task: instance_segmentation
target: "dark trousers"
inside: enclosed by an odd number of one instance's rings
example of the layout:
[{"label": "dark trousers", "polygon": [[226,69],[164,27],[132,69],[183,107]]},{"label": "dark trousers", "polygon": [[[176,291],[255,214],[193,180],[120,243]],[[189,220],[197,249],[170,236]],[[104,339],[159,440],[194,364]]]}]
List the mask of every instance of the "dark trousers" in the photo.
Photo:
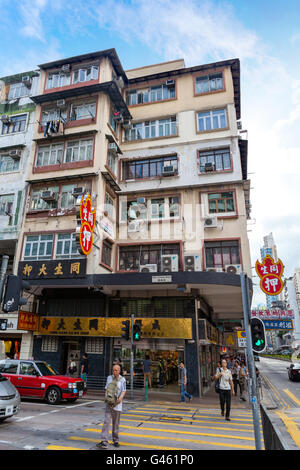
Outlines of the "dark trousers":
[{"label": "dark trousers", "polygon": [[238,378],[233,378],[234,388],[235,395],[237,395],[237,389],[239,385],[240,393],[240,397],[242,394],[242,387],[240,382]]},{"label": "dark trousers", "polygon": [[231,390],[226,390],[220,389],[219,395],[221,411],[224,413],[225,409],[225,403],[226,405],[226,417],[229,417],[230,413],[231,401]]}]

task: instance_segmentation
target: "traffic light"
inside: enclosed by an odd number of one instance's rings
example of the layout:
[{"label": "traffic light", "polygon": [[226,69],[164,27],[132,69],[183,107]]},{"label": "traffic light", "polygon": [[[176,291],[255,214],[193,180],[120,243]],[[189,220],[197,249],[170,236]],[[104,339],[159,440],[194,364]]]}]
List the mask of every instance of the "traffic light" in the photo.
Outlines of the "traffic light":
[{"label": "traffic light", "polygon": [[123,333],[122,332],[121,337],[128,341],[130,337],[130,320],[125,320],[127,321],[122,321],[122,325],[124,325],[125,326],[121,329]]},{"label": "traffic light", "polygon": [[3,312],[7,313],[9,312],[13,312],[18,310],[20,306],[27,304],[27,298],[21,297],[23,289],[28,290],[30,289],[30,285],[28,281],[23,281],[19,276],[13,275],[8,275],[7,277],[6,288],[3,303]]},{"label": "traffic light", "polygon": [[133,340],[136,341],[140,341],[141,337],[141,331],[142,327],[141,320],[135,320],[133,327]]},{"label": "traffic light", "polygon": [[252,342],[252,348],[254,352],[259,353],[265,350],[266,346],[265,330],[264,325],[261,319],[257,318],[252,318],[250,321],[251,334]]}]

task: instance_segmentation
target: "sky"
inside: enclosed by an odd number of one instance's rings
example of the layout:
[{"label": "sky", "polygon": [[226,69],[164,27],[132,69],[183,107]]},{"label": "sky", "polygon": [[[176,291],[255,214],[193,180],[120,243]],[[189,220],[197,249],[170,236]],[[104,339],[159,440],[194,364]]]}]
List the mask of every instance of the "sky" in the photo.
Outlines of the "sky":
[{"label": "sky", "polygon": [[[289,277],[300,264],[300,64],[299,56],[300,38],[300,0],[227,0],[73,0],[69,2],[61,0],[0,0],[1,36],[0,77],[35,69],[40,64],[58,59],[110,48],[115,48],[125,70],[155,63],[184,58],[187,67],[239,57],[241,63],[241,114],[243,126],[248,132],[248,175],[251,180],[252,219],[248,222],[252,267],[260,256],[259,249],[263,242],[263,236],[273,232],[278,254],[285,267],[284,276]],[[266,300],[259,288],[258,279],[253,268],[254,293],[252,307]]]}]

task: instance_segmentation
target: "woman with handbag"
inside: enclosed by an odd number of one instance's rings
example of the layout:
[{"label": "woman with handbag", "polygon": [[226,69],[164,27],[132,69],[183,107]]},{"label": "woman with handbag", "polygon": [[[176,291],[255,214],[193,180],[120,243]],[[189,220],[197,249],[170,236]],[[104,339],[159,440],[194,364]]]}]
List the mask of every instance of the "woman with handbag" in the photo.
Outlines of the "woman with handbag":
[{"label": "woman with handbag", "polygon": [[223,358],[221,365],[222,365],[221,369],[217,370],[215,377],[215,381],[219,381],[219,394],[221,411],[221,415],[224,416],[225,408],[226,403],[226,411],[225,420],[230,421],[231,395],[235,396],[234,388],[231,371],[227,367],[227,361]]}]

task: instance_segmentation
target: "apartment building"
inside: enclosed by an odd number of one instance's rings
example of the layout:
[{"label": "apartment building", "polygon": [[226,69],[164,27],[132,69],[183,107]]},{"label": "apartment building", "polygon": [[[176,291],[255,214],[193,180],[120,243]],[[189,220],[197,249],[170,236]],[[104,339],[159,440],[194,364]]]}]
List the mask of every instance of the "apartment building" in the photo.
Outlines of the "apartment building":
[{"label": "apartment building", "polygon": [[[242,139],[240,131],[240,65],[237,59],[187,68],[182,60],[124,71],[115,50],[111,49],[40,65],[41,80],[39,93],[32,98],[36,105],[36,120],[27,178],[29,194],[23,229],[18,246],[18,274],[30,282],[38,299],[39,329],[32,334],[30,348],[34,357],[47,360],[64,374],[70,357],[78,361],[81,354],[86,351],[90,357],[89,386],[97,386],[97,378],[108,374],[114,358],[119,357],[129,372],[130,343],[122,337],[122,322],[133,314],[142,322],[142,340],[136,344],[135,369],[137,377],[141,371],[141,362],[147,353],[152,358],[154,384],[159,382],[159,361],[166,361],[166,386],[177,391],[177,360],[184,360],[189,374],[189,382],[194,396],[201,395],[210,384],[210,378],[221,353],[233,351],[235,343],[226,339],[235,326],[240,326],[243,315],[239,272],[247,273],[251,290],[251,266],[246,222],[250,215],[250,185],[247,175],[247,140]],[[90,194],[96,217],[93,248],[86,257],[78,245],[78,202],[84,194]]]},{"label": "apartment building", "polygon": [[[39,70],[35,70],[0,78],[0,263],[3,255],[8,256],[7,274],[11,274],[18,267],[18,260],[15,255],[17,244],[21,231],[23,220],[23,215],[25,208],[27,191],[26,174],[28,167],[32,143],[35,114],[35,105],[31,98],[38,91],[39,81]],[[18,329],[18,312],[11,314],[5,331],[1,331],[0,339],[5,341],[6,351],[12,354],[19,353],[21,340],[23,332]],[[0,317],[8,319],[6,314],[0,313]]]}]

